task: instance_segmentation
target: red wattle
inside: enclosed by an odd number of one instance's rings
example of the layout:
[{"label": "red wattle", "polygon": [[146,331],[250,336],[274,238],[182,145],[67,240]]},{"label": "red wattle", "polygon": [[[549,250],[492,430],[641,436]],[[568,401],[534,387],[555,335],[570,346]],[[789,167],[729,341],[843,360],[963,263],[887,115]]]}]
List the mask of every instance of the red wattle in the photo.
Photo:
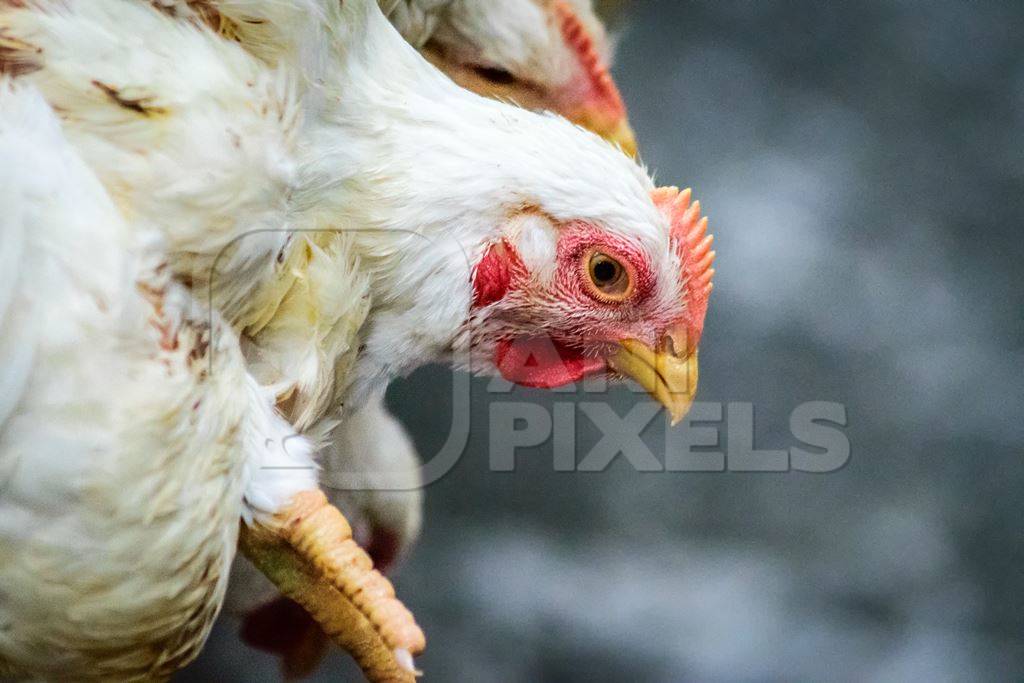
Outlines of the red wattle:
[{"label": "red wattle", "polygon": [[566,346],[546,337],[520,337],[513,340],[500,342],[495,352],[495,364],[506,380],[523,386],[549,389],[577,382],[586,375],[603,370],[606,366],[605,361],[599,358],[584,357],[578,350]]}]

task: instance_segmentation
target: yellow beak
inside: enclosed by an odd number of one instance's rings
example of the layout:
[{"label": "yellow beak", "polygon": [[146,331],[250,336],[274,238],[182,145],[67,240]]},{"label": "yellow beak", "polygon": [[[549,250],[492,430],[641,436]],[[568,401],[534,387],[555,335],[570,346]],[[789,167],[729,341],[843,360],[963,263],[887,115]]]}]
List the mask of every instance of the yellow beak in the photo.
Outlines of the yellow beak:
[{"label": "yellow beak", "polygon": [[637,152],[637,144],[634,132],[626,118],[622,118],[614,127],[601,133],[603,137],[619,146],[625,154],[631,157],[635,157]]},{"label": "yellow beak", "polygon": [[698,355],[696,349],[676,355],[672,346],[665,350],[656,350],[636,340],[628,339],[620,342],[620,347],[608,359],[609,366],[616,371],[634,380],[667,409],[673,426],[679,423],[689,411],[694,399],[698,382]]}]

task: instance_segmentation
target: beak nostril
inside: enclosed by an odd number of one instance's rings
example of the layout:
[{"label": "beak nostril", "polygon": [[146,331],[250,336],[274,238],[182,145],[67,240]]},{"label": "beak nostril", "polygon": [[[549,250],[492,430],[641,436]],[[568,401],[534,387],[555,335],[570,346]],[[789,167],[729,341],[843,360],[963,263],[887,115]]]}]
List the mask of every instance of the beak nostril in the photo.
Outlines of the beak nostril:
[{"label": "beak nostril", "polygon": [[676,357],[679,355],[676,350],[675,342],[670,334],[666,334],[661,340],[658,346],[658,351],[660,352],[669,354]]},{"label": "beak nostril", "polygon": [[660,349],[676,358],[684,358],[692,354],[695,350],[696,344],[691,342],[689,332],[685,327],[681,326],[680,328],[672,329],[665,334],[659,345]]}]

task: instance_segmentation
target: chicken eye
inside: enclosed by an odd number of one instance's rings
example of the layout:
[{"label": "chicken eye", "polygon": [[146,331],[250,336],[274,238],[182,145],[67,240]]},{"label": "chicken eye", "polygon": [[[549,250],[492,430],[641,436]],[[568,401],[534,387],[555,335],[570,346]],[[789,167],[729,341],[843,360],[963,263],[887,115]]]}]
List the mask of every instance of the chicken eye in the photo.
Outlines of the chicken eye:
[{"label": "chicken eye", "polygon": [[515,81],[515,77],[509,72],[500,68],[483,66],[479,66],[474,69],[477,75],[494,84],[501,85],[510,85]]},{"label": "chicken eye", "polygon": [[604,253],[596,251],[589,254],[586,261],[587,280],[592,294],[601,301],[616,302],[624,300],[631,293],[632,287],[631,280],[626,268],[616,259]]}]

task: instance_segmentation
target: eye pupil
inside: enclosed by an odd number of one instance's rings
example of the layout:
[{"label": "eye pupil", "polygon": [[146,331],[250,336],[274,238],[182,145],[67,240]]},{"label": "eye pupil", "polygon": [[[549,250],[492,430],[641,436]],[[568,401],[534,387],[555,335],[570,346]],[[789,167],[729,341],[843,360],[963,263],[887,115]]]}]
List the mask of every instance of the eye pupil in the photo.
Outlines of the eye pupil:
[{"label": "eye pupil", "polygon": [[591,294],[600,300],[607,302],[616,302],[625,300],[631,292],[632,285],[629,274],[624,266],[616,259],[606,254],[599,252],[591,252],[584,262],[586,270],[587,282]]},{"label": "eye pupil", "polygon": [[615,280],[617,268],[611,261],[605,260],[596,263],[593,268],[594,280],[600,283],[606,283]]},{"label": "eye pupil", "polygon": [[475,69],[478,75],[495,84],[506,85],[512,84],[515,80],[513,75],[506,70],[494,67],[484,67],[482,66]]}]

